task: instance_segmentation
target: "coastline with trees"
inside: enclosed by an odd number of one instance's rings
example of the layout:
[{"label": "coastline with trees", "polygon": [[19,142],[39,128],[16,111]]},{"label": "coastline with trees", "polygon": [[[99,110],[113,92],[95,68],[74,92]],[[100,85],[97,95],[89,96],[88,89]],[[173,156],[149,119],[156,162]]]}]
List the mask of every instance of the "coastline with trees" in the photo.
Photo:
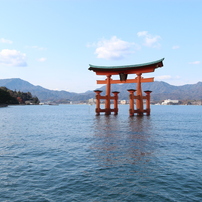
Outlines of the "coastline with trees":
[{"label": "coastline with trees", "polygon": [[3,107],[7,106],[8,105],[27,105],[31,104],[34,105],[38,105],[40,102],[38,98],[39,97],[34,96],[29,92],[14,91],[9,89],[5,87],[0,87],[0,106]]}]

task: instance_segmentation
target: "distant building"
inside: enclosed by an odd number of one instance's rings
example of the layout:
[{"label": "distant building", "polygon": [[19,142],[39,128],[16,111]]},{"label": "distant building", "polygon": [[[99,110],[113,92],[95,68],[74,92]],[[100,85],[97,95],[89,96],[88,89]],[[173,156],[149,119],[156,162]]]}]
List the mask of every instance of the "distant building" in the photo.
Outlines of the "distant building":
[{"label": "distant building", "polygon": [[95,104],[96,103],[96,99],[92,98],[88,100],[88,104]]},{"label": "distant building", "polygon": [[179,100],[174,100],[169,99],[165,100],[160,104],[165,105],[179,104]]},{"label": "distant building", "polygon": [[25,101],[26,106],[27,105],[31,105],[32,104],[30,100],[26,100],[28,101]]},{"label": "distant building", "polygon": [[120,100],[120,104],[127,104],[127,100]]},{"label": "distant building", "polygon": [[188,104],[195,105],[202,105],[202,101],[200,100],[196,101],[192,101],[188,102]]}]

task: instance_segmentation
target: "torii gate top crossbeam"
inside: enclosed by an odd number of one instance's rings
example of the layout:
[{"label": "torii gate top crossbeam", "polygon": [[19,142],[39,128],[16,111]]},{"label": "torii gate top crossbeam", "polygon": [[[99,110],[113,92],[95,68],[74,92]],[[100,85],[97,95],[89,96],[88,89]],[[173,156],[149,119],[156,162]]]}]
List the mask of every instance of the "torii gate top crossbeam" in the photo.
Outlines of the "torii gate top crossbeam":
[{"label": "torii gate top crossbeam", "polygon": [[126,74],[132,74],[143,73],[154,72],[155,69],[163,66],[163,62],[164,58],[161,59],[156,61],[155,61],[147,63],[133,65],[115,66],[100,66],[92,65],[90,64],[89,70],[95,71],[97,75],[115,75],[123,73]]}]

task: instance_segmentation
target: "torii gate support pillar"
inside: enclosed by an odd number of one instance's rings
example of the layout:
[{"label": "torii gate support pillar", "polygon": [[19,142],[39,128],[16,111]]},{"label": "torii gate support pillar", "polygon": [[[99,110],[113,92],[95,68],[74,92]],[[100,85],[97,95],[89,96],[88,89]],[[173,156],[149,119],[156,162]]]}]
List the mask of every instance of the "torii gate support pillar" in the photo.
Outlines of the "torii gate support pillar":
[{"label": "torii gate support pillar", "polygon": [[144,91],[146,94],[146,110],[144,110],[148,116],[149,114],[150,116],[150,110],[151,112],[150,105],[150,95],[152,91],[146,90],[148,91]]},{"label": "torii gate support pillar", "polygon": [[[129,94],[129,106],[130,106],[129,110],[129,114],[130,116],[134,116],[135,113],[137,113],[137,115],[143,115],[143,113],[146,113],[146,115],[150,115],[150,93],[153,91],[144,91],[146,94],[146,96],[135,95],[133,94],[137,91],[134,89],[130,89],[128,90]],[[146,109],[143,109],[143,100],[146,99]],[[140,109],[140,107],[142,104],[142,109]],[[133,101],[136,100],[136,103]],[[136,110],[135,107],[135,103],[136,105]]]},{"label": "torii gate support pillar", "polygon": [[[110,90],[108,95],[107,92],[105,96],[101,96],[101,92],[103,91],[97,90],[93,91],[96,93],[96,110],[95,108],[96,115],[100,115],[101,112],[105,112],[105,115],[110,115],[112,111],[113,113],[114,111],[114,115],[117,115],[118,113],[118,96],[119,92],[117,91],[113,91],[114,96],[110,96]],[[105,109],[101,109],[100,107],[101,101],[100,101],[101,99],[105,100]],[[111,106],[111,100],[114,100],[114,107],[115,108],[111,109],[110,104]]]},{"label": "torii gate support pillar", "polygon": [[103,91],[97,90],[93,91],[96,93],[96,110],[95,108],[96,115],[100,115],[101,110],[100,107],[100,101],[101,95],[99,94]]}]

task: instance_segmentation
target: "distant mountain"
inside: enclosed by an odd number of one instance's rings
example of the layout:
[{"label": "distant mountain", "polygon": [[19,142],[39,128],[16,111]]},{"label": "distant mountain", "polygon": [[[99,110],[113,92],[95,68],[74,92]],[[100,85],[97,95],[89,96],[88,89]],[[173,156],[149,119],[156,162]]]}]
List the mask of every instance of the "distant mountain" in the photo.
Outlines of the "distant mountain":
[{"label": "distant mountain", "polygon": [[[154,81],[156,82],[146,83],[142,83],[142,91],[149,90],[153,91],[152,92],[151,97],[152,100],[157,101],[168,99],[187,100],[201,100],[202,98],[202,82],[198,82],[197,84],[188,84],[180,86],[174,86],[162,81]],[[132,83],[134,84],[123,84],[121,85],[117,84],[113,84],[112,86],[112,90],[115,91],[119,91],[121,92],[119,96],[120,99],[124,99],[128,98],[128,94],[127,89],[136,89],[136,84]],[[101,90],[105,91],[105,87],[102,87]]]},{"label": "distant mountain", "polygon": [[[93,97],[94,96],[94,92],[90,92],[86,94],[71,93],[66,91],[61,91],[51,90],[44,88],[40,86],[36,86],[28,82],[18,78],[13,78],[11,79],[0,79],[0,86],[4,86],[12,90],[20,91],[25,92],[32,92],[30,93],[34,96],[37,96],[41,102],[49,101],[68,100],[73,101],[77,101],[86,100]],[[91,95],[91,96],[89,95],[90,93]]]},{"label": "distant mountain", "polygon": [[[12,90],[27,92],[31,92],[33,96],[37,96],[41,102],[48,101],[57,101],[61,100],[78,101],[84,101],[95,97],[95,93],[92,91],[88,91],[84,93],[76,93],[64,91],[49,90],[40,86],[35,86],[28,82],[18,78],[13,78],[11,79],[0,79],[0,86],[4,86]],[[142,91],[148,90],[152,90],[151,99],[154,101],[159,101],[167,99],[188,100],[202,100],[202,82],[198,82],[197,84],[188,84],[181,86],[177,86],[171,85],[165,82],[160,81],[156,81],[151,83],[142,83]],[[127,89],[136,89],[136,84],[112,84],[112,91],[120,91],[119,99],[128,99],[128,94]],[[98,89],[103,91],[103,96],[105,93],[105,85]]]}]

